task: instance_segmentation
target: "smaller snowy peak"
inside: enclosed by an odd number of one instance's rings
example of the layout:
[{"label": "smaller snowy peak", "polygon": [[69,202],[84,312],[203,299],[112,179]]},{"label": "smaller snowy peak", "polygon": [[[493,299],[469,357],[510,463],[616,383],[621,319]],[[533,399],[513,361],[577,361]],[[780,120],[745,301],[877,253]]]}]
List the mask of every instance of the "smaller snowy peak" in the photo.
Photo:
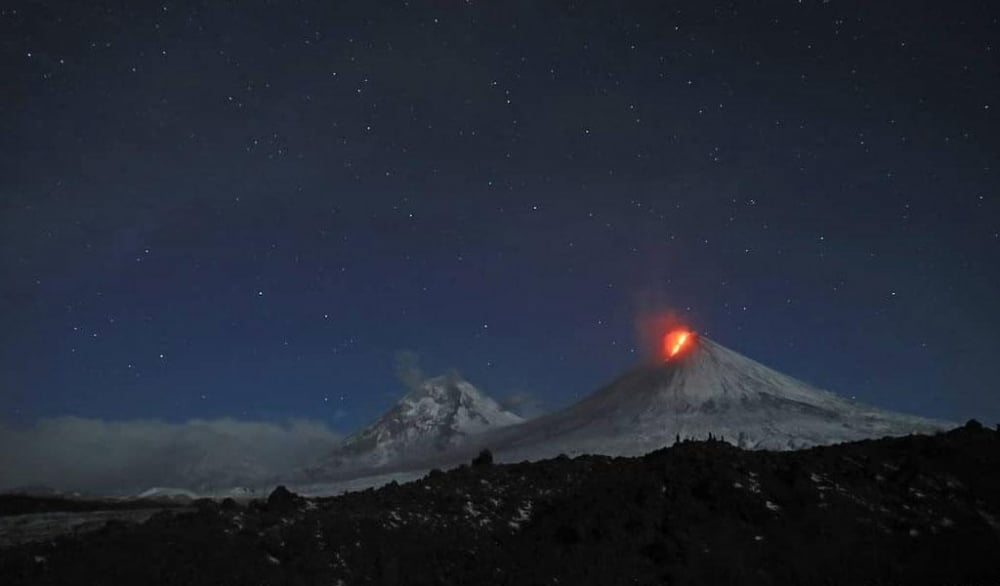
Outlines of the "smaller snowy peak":
[{"label": "smaller snowy peak", "polygon": [[407,455],[443,451],[461,444],[470,436],[524,422],[521,417],[504,409],[494,400],[456,374],[428,378],[413,388],[388,411],[373,423],[347,439],[331,456],[319,472],[357,467],[376,468],[398,460]]},{"label": "smaller snowy peak", "polygon": [[464,435],[479,433],[486,430],[522,422],[522,417],[505,410],[495,401],[481,392],[471,384],[456,375],[445,375],[426,380],[416,389],[407,394],[398,403],[395,415],[398,420],[407,422],[410,427],[431,431],[436,430],[446,430],[455,434]]}]

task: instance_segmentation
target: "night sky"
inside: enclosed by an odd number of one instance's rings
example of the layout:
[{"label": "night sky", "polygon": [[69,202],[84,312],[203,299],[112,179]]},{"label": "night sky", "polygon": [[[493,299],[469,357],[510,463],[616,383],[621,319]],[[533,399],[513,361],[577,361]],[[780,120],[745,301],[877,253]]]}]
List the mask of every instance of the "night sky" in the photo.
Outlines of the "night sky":
[{"label": "night sky", "polygon": [[416,353],[428,375],[454,368],[493,397],[530,396],[552,410],[585,395],[643,359],[636,323],[668,311],[723,344],[790,375],[881,407],[956,420],[1000,420],[1000,46],[1000,4],[993,2],[762,1],[608,2],[58,2],[10,0],[0,10],[0,419],[19,425],[65,414],[105,420],[220,418],[261,421],[307,418],[349,432],[379,414],[404,392],[393,368],[401,351]]}]

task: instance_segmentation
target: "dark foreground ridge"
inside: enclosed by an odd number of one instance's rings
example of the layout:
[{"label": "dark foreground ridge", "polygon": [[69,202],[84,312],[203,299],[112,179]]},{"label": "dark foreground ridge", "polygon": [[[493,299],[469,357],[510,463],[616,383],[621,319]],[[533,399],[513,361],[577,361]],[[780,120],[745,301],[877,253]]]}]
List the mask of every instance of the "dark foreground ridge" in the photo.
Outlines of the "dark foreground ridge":
[{"label": "dark foreground ridge", "polygon": [[636,458],[583,457],[494,466],[485,455],[475,465],[431,474],[419,481],[323,499],[305,499],[279,487],[268,499],[241,506],[233,502],[196,501],[194,511],[159,513],[143,524],[110,523],[95,533],[0,549],[0,577],[6,586],[25,584],[604,584],[1000,584],[1000,433],[973,423],[944,434],[858,442],[797,452],[748,452],[718,441],[686,442]]}]

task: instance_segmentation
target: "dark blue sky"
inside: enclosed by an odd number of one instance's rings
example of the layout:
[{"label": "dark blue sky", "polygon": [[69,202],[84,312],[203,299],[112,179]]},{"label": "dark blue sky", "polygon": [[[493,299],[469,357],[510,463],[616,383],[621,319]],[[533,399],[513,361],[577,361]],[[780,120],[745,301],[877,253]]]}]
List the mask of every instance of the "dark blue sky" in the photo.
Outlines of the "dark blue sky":
[{"label": "dark blue sky", "polygon": [[348,431],[371,419],[401,393],[392,365],[399,350],[416,351],[429,374],[454,367],[495,397],[526,390],[552,409],[595,389],[641,359],[635,322],[647,313],[671,310],[724,345],[805,380],[883,407],[954,419],[1000,420],[1000,308],[999,7],[995,2],[910,2],[904,10],[873,2],[322,2],[12,2],[0,11],[0,418],[15,423],[68,414],[109,419],[220,417],[255,419],[314,418]]}]

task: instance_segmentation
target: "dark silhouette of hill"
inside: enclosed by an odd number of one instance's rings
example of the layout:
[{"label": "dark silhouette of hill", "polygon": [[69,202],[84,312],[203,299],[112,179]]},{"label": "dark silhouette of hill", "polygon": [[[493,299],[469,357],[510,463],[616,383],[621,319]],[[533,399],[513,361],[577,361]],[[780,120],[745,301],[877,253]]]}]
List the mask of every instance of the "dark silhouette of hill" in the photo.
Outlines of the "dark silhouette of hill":
[{"label": "dark silhouette of hill", "polygon": [[180,501],[171,501],[164,499],[112,499],[72,498],[53,496],[40,496],[27,493],[0,494],[0,517],[19,515],[45,513],[78,513],[100,511],[135,510],[144,509],[181,507],[187,503]]},{"label": "dark silhouette of hill", "polygon": [[1000,584],[1000,433],[972,422],[958,429],[936,435],[870,440],[793,452],[744,451],[718,440],[684,442],[637,458],[563,457],[532,463],[495,465],[484,454],[474,466],[432,472],[420,481],[322,499],[306,499],[279,487],[268,499],[241,506],[232,501],[196,501],[192,512],[163,512],[140,526],[114,522],[82,538],[62,537],[51,542],[24,544],[0,550],[0,577],[6,586],[57,584],[667,584]]}]

